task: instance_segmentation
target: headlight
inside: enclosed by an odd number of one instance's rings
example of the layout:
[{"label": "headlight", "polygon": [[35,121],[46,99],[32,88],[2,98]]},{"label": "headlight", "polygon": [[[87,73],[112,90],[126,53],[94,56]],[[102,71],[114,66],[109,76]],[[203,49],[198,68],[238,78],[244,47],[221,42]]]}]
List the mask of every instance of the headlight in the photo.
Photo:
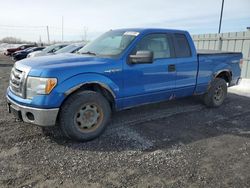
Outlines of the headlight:
[{"label": "headlight", "polygon": [[35,96],[41,94],[49,94],[56,85],[57,83],[57,79],[55,78],[48,78],[32,77],[28,77],[27,81],[26,90],[26,98],[31,99]]}]

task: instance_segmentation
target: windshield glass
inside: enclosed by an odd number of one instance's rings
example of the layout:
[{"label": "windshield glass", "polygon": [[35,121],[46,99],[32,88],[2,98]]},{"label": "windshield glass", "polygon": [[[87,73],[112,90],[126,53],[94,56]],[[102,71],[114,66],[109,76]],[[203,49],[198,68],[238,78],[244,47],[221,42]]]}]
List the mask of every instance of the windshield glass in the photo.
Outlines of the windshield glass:
[{"label": "windshield glass", "polygon": [[110,56],[112,57],[120,55],[128,46],[135,38],[139,34],[138,32],[114,31],[110,31],[105,33],[92,42],[88,44],[80,50],[79,49],[79,53],[86,54],[101,56]]},{"label": "windshield glass", "polygon": [[59,50],[55,52],[56,54],[61,53],[70,53],[76,49],[78,47],[76,45],[72,44],[73,45],[69,45],[65,47],[64,47]]},{"label": "windshield glass", "polygon": [[42,51],[46,53],[47,53],[54,49],[56,45],[52,45],[47,47],[43,50]]},{"label": "windshield glass", "polygon": [[54,44],[56,45],[52,45],[47,47],[43,50],[41,51],[47,53],[55,52],[64,47],[68,45],[64,44]]}]

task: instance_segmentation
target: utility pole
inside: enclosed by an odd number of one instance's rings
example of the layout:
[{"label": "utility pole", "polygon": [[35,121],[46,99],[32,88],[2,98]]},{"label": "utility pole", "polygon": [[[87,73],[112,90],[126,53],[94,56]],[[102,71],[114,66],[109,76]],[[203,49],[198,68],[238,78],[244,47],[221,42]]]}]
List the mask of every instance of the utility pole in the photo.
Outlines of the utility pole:
[{"label": "utility pole", "polygon": [[62,41],[64,41],[64,19],[62,15]]},{"label": "utility pole", "polygon": [[48,43],[49,45],[50,43],[50,39],[49,32],[49,28],[50,27],[46,26],[47,30]]},{"label": "utility pole", "polygon": [[222,0],[221,12],[220,17],[219,28],[218,32],[220,35],[221,29],[221,25],[223,13],[224,5],[224,0]]}]

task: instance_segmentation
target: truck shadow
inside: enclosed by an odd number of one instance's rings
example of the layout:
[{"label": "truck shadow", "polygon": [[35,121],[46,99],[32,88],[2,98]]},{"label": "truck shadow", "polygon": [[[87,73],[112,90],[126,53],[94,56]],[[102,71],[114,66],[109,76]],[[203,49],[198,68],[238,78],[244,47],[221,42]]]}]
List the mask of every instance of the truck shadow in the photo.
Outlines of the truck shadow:
[{"label": "truck shadow", "polygon": [[231,93],[221,107],[212,109],[202,105],[198,97],[191,97],[183,99],[138,107],[133,109],[117,112],[103,135],[96,139],[88,142],[82,143],[66,140],[58,134],[52,134],[49,129],[44,132],[49,136],[52,140],[59,144],[76,150],[97,151],[122,151],[126,150],[139,151],[148,151],[166,149],[178,145],[186,145],[198,141],[227,134],[246,137],[250,137],[250,126],[246,123],[250,121],[250,111],[249,107],[250,103],[250,98]]}]

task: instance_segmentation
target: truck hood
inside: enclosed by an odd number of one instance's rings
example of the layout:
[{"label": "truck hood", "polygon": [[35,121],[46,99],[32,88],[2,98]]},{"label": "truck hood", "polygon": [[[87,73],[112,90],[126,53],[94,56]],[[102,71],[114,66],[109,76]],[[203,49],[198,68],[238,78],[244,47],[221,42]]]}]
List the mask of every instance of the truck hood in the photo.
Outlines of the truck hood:
[{"label": "truck hood", "polygon": [[79,63],[82,65],[88,65],[99,64],[103,64],[104,62],[103,63],[104,58],[100,58],[86,55],[80,55],[68,53],[66,54],[60,54],[52,56],[35,57],[30,59],[26,59],[16,62],[18,64],[22,64],[28,66],[32,68],[53,68],[64,66],[70,66],[70,63]]},{"label": "truck hood", "polygon": [[113,64],[114,60],[109,58],[103,58],[87,55],[82,55],[67,53],[69,54],[61,54],[50,56],[45,56],[39,57],[29,58],[16,62],[16,67],[27,67],[31,70],[30,71],[29,75],[36,76],[53,76],[59,74],[74,74],[74,75],[86,72],[95,72],[102,71],[106,66],[107,68],[107,64]]}]

